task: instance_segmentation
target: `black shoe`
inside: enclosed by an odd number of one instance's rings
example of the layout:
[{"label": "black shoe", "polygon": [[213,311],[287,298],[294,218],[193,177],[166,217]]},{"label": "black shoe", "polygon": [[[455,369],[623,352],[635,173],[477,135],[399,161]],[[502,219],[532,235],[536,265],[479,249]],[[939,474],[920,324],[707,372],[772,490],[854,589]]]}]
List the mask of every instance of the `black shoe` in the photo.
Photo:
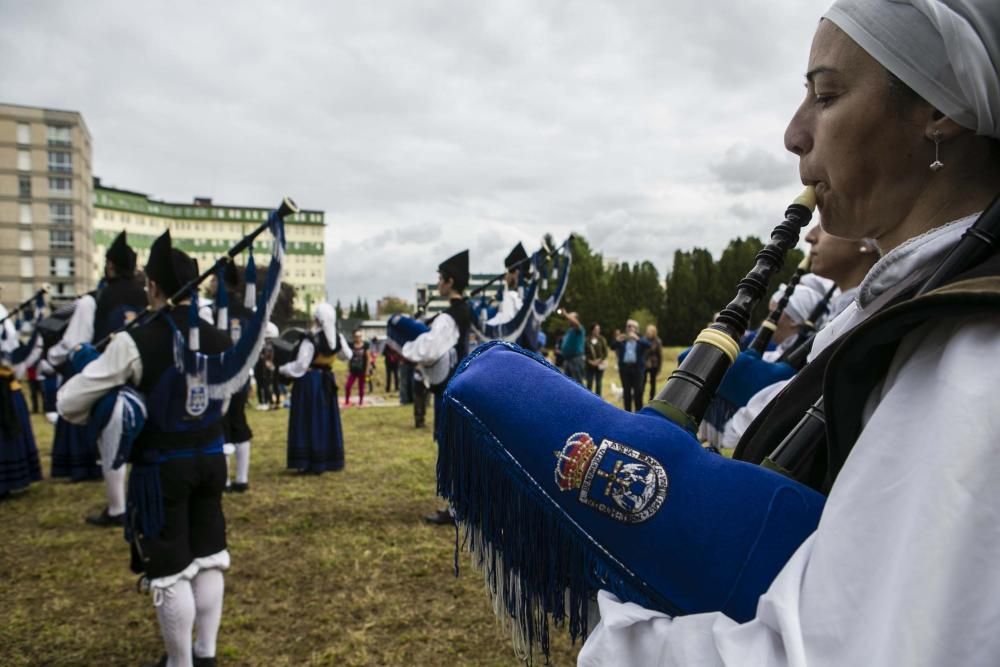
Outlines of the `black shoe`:
[{"label": "black shoe", "polygon": [[100,514],[87,516],[85,520],[88,524],[100,527],[123,527],[125,520],[125,513],[113,516],[109,515],[107,506]]},{"label": "black shoe", "polygon": [[233,483],[231,486],[227,487],[227,491],[234,493],[242,493],[246,492],[249,488],[249,483]]},{"label": "black shoe", "polygon": [[216,657],[201,657],[193,656],[193,667],[217,667]]},{"label": "black shoe", "polygon": [[454,525],[455,523],[454,519],[448,510],[439,510],[435,513],[424,517],[424,520],[428,523],[436,525]]},{"label": "black shoe", "polygon": [[425,423],[423,422],[419,422],[415,424],[415,428],[420,429],[425,428]]}]

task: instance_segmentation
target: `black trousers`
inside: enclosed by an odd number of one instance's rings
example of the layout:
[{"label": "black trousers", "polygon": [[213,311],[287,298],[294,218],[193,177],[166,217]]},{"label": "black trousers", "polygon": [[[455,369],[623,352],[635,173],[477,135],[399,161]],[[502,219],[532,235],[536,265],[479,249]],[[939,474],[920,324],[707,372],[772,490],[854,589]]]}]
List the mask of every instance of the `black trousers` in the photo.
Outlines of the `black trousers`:
[{"label": "black trousers", "polygon": [[416,426],[423,426],[425,423],[428,400],[430,391],[424,384],[423,380],[414,379],[412,391],[414,418]]},{"label": "black trousers", "polygon": [[647,368],[645,371],[645,382],[648,383],[650,388],[648,401],[652,401],[655,397],[657,376],[659,372],[660,368]]},{"label": "black trousers", "polygon": [[196,558],[209,556],[226,549],[225,521],[222,508],[222,495],[226,481],[226,463],[222,453],[170,460],[158,465],[163,498],[165,524],[158,536],[138,536],[132,543],[132,570],[137,573],[144,572],[151,579],[180,573]]},{"label": "black trousers", "polygon": [[585,371],[586,383],[587,389],[593,391],[597,396],[602,396],[602,381],[604,370],[598,368],[588,363]]},{"label": "black trousers", "polygon": [[619,371],[623,386],[624,394],[623,398],[624,404],[624,410],[632,412],[637,412],[643,407],[643,384],[645,376],[645,368],[641,367],[637,364],[625,364],[620,367]]},{"label": "black trousers", "polygon": [[387,362],[385,365],[386,369],[386,392],[392,392],[393,379],[395,381],[396,392],[400,390],[399,381],[399,368],[398,364],[391,364]]}]

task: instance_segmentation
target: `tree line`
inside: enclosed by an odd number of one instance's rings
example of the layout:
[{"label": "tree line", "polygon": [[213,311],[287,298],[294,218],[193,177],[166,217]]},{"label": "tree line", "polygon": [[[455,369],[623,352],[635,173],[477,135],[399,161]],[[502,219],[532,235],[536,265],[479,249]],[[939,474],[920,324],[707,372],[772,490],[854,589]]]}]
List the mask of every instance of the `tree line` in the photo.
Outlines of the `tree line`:
[{"label": "tree line", "polygon": [[[563,305],[568,310],[577,311],[586,327],[598,322],[607,337],[616,329],[624,330],[626,319],[639,321],[641,332],[649,324],[656,324],[659,335],[666,345],[689,345],[705,325],[735,296],[737,284],[753,266],[755,257],[765,244],[754,236],[731,240],[717,260],[708,249],[701,248],[675,252],[672,264],[664,282],[652,261],[606,264],[601,253],[595,251],[583,236],[574,236],[571,242],[573,265]],[[771,291],[789,278],[805,254],[794,248],[789,254],[782,269],[771,282]],[[544,329],[551,337],[566,329],[566,320],[555,315],[545,323]],[[758,324],[767,314],[768,305],[765,299],[753,312],[751,326]]]}]

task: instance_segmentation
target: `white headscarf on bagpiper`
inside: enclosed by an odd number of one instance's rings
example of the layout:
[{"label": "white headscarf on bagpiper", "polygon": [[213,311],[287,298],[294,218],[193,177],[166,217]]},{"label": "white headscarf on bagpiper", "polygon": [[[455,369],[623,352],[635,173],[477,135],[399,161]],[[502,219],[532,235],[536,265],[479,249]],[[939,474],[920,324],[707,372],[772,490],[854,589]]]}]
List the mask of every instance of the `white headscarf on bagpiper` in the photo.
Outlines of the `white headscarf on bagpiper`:
[{"label": "white headscarf on bagpiper", "polygon": [[824,16],[845,32],[872,57],[934,107],[959,124],[985,136],[1000,138],[1000,3],[996,0],[837,0]]}]

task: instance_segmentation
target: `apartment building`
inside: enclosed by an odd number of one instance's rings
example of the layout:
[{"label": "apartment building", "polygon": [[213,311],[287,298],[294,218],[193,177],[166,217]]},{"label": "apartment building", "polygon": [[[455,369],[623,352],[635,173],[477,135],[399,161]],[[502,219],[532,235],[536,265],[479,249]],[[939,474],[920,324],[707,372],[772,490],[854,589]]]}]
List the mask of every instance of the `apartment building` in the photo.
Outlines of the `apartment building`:
[{"label": "apartment building", "polygon": [[78,112],[0,103],[0,289],[0,300],[8,304],[28,298],[42,283],[50,283],[55,297],[67,299],[91,289],[93,284],[90,268],[94,251],[90,230],[92,202],[91,137],[83,118]]}]

